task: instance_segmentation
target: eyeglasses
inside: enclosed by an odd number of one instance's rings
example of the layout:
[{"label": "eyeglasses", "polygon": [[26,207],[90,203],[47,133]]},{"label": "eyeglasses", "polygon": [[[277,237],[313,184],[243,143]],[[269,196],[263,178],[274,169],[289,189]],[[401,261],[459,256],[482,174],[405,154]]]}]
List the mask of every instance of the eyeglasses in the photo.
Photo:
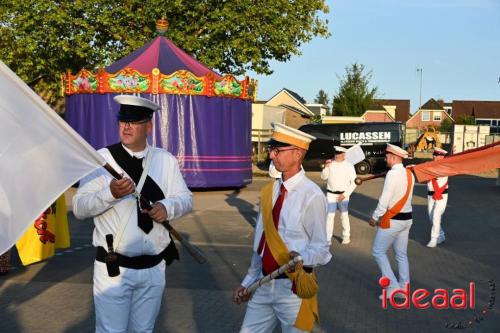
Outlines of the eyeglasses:
[{"label": "eyeglasses", "polygon": [[267,148],[269,153],[270,154],[274,153],[276,157],[277,156],[278,156],[280,152],[288,151],[292,150],[296,150],[298,148],[292,147],[294,148],[281,148],[281,149],[277,147],[269,147]]},{"label": "eyeglasses", "polygon": [[136,127],[142,124],[148,123],[150,120],[148,119],[144,119],[146,120],[134,121],[124,121],[120,120],[119,123],[120,126],[127,127],[127,125],[131,127]]}]

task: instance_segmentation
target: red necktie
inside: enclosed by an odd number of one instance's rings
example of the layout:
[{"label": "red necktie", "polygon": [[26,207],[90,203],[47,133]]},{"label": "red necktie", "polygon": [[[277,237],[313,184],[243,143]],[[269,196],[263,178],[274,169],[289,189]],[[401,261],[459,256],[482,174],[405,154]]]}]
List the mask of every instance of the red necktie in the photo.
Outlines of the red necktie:
[{"label": "red necktie", "polygon": [[[273,271],[280,267],[273,257],[265,239],[265,233],[263,233],[258,247],[258,254],[262,253],[262,249],[264,246],[264,250],[262,258],[262,262],[264,274],[269,274]],[[279,221],[280,213],[285,197],[287,190],[282,183],[280,189],[280,194],[275,203],[272,212],[274,225],[278,230],[278,225]]]}]

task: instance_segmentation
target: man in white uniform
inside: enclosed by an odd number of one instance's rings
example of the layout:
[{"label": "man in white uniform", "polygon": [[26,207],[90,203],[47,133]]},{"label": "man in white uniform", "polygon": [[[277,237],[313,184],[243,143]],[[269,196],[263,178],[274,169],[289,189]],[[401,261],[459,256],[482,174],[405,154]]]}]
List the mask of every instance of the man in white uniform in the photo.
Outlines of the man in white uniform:
[{"label": "man in white uniform", "polygon": [[[390,169],[386,176],[382,193],[379,199],[378,204],[370,220],[370,226],[377,226],[377,230],[372,249],[372,253],[378,265],[382,275],[390,279],[390,284],[388,288],[387,296],[389,297],[395,289],[402,288],[410,281],[410,277],[409,264],[407,254],[407,249],[409,233],[412,223],[412,207],[411,203],[414,184],[414,177],[412,173],[402,165],[402,160],[408,157],[408,153],[401,148],[387,143],[386,154],[386,161],[387,165]],[[398,266],[399,278],[396,277],[391,267],[387,254],[388,249],[392,246]]]},{"label": "man in white uniform", "polygon": [[[448,177],[438,177],[427,182],[428,194],[428,213],[429,219],[432,225],[431,232],[431,238],[426,247],[433,248],[445,241],[445,233],[441,226],[442,220],[442,216],[446,208],[448,196]],[[433,160],[441,160],[449,153],[445,150],[440,148],[435,148],[433,154]]]},{"label": "man in white uniform", "polygon": [[346,149],[339,146],[335,146],[335,161],[327,160],[321,175],[322,180],[327,180],[327,196],[328,206],[327,229],[327,238],[330,244],[333,235],[335,214],[338,209],[340,212],[340,217],[343,229],[342,234],[342,244],[350,244],[350,226],[348,210],[349,199],[356,186],[355,182],[356,174],[354,166],[345,160],[345,155]]},{"label": "man in white uniform", "polygon": [[[175,219],[191,211],[192,207],[192,196],[181,175],[176,158],[163,149],[151,147],[147,142],[147,136],[152,130],[152,114],[160,107],[148,99],[127,95],[114,97],[120,105],[118,116],[120,143],[104,148],[98,151],[116,171],[125,175],[119,180],[113,178],[102,168],[81,180],[79,189],[73,199],[73,212],[78,219],[94,217],[93,245],[97,248],[96,260],[94,264],[94,299],[96,315],[96,332],[152,332],[160,307],[165,285],[165,266],[179,257],[168,231],[162,223],[166,221]],[[145,179],[139,193],[153,202],[151,210],[143,210],[134,194],[141,178]]]},{"label": "man in white uniform", "polygon": [[[307,178],[300,166],[313,137],[305,133],[281,124],[274,124],[274,131],[270,143],[270,156],[277,170],[282,172],[282,177],[269,184],[263,189],[261,206],[256,227],[253,248],[253,254],[248,272],[241,284],[234,292],[234,301],[238,304],[249,299],[246,289],[254,282],[278,268],[278,259],[274,258],[272,236],[263,230],[270,225],[283,243],[285,260],[300,254],[303,259],[305,271],[310,272],[314,267],[328,263],[331,257],[326,236],[327,203],[322,191],[317,185]],[[240,332],[245,333],[253,332],[258,333],[272,332],[277,324],[281,323],[282,332],[298,332],[311,331],[317,318],[317,303],[315,295],[312,299],[301,299],[294,292],[291,280],[284,274],[258,288],[252,296],[248,304],[246,313]],[[266,208],[264,197],[265,193],[269,194],[269,207],[272,207],[272,216],[270,220],[262,205]],[[304,308],[312,320],[304,326]]]}]

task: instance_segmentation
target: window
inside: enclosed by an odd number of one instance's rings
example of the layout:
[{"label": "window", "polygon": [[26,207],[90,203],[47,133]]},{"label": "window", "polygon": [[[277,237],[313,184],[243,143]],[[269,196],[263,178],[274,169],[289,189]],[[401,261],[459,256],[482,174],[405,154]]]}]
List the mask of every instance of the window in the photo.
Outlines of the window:
[{"label": "window", "polygon": [[428,111],[423,111],[422,114],[422,121],[429,121],[430,119],[430,112]]},{"label": "window", "polygon": [[436,121],[441,121],[441,113],[439,112],[434,112],[433,115],[433,120]]},{"label": "window", "polygon": [[491,125],[491,121],[486,119],[477,119],[476,122],[477,125],[486,125],[490,126]]}]

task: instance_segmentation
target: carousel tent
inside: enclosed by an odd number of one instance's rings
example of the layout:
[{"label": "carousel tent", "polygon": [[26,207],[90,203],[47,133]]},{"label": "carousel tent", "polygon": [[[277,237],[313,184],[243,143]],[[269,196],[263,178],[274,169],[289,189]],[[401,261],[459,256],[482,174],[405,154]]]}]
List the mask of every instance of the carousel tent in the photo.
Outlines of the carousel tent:
[{"label": "carousel tent", "polygon": [[250,183],[252,178],[251,161],[251,105],[255,92],[255,83],[246,76],[241,82],[231,75],[221,76],[191,57],[165,37],[160,36],[137,50],[106,68],[93,73],[83,69],[75,75],[67,72],[64,76],[64,84],[66,97],[66,109],[65,118],[70,125],[96,149],[101,148],[119,141],[116,117],[119,106],[112,98],[118,94],[135,94],[152,100],[161,106],[161,110],[155,113],[153,120],[154,128],[149,141],[153,146],[163,147],[177,157],[181,170],[188,186],[192,188],[237,187]]}]

